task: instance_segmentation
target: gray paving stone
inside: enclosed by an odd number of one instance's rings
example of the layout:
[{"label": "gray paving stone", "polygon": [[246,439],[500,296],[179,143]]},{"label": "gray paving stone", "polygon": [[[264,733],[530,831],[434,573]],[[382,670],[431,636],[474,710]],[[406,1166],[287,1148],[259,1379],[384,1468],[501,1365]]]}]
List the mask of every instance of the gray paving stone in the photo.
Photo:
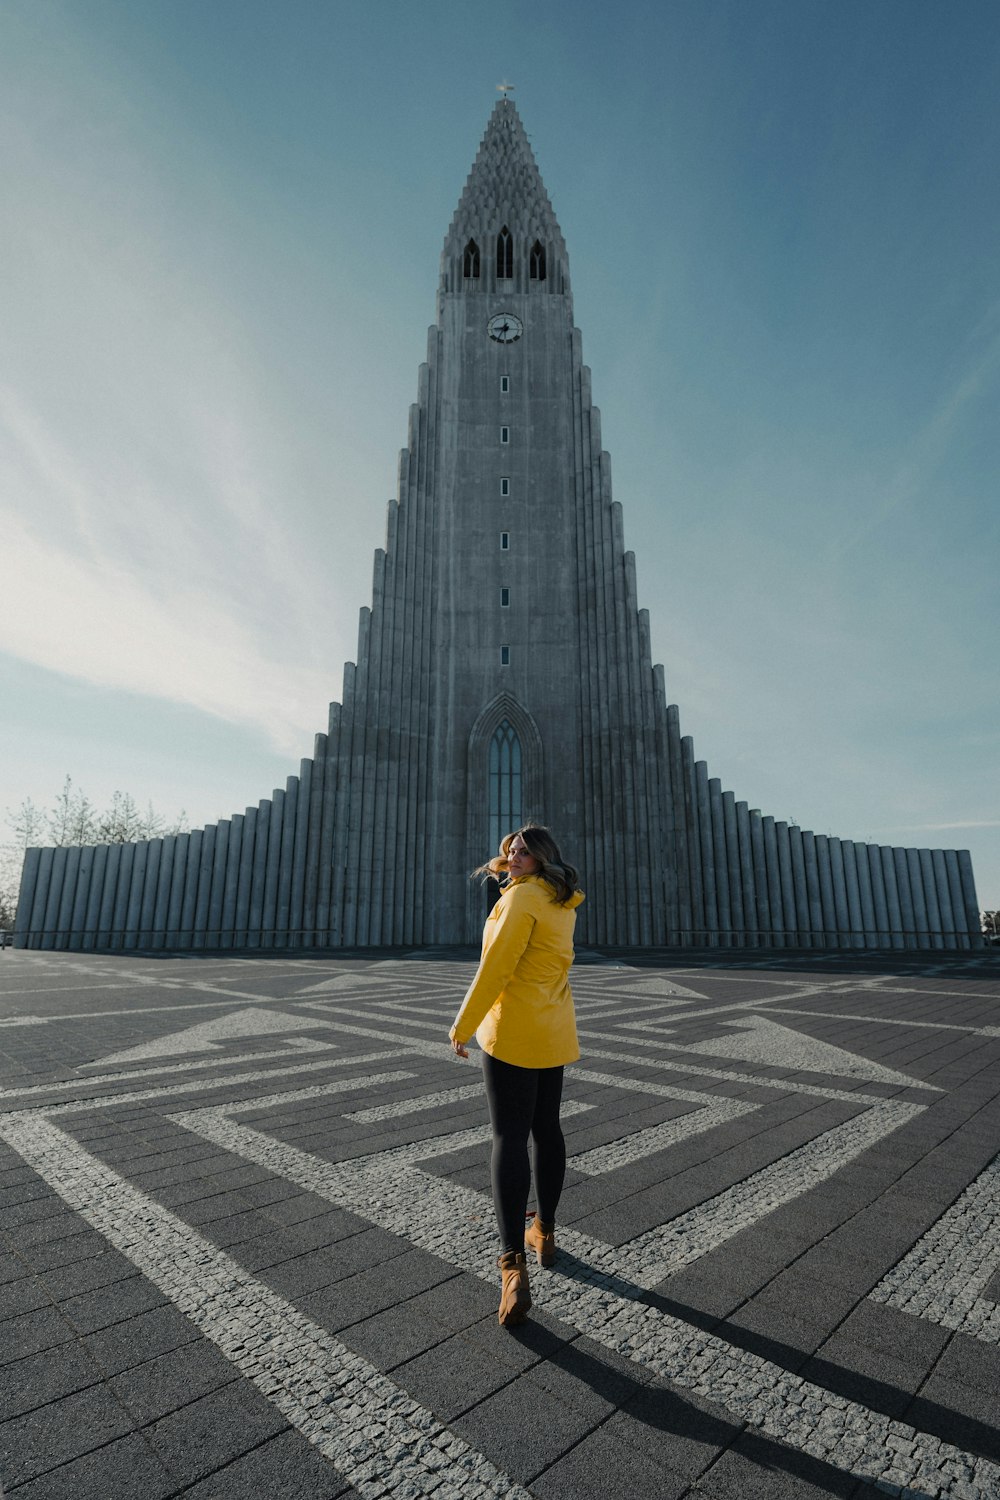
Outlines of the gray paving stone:
[{"label": "gray paving stone", "polygon": [[830,1500],[831,1496],[847,1500],[855,1491],[855,1482],[848,1476],[818,1460],[791,1451],[779,1444],[766,1442],[752,1434],[742,1434],[698,1479],[691,1496],[704,1496],[706,1500]]},{"label": "gray paving stone", "polygon": [[353,1491],[328,1461],[298,1433],[289,1430],[267,1440],[255,1449],[183,1491],[184,1500],[259,1500],[326,1500],[339,1500],[352,1495]]},{"label": "gray paving stone", "polygon": [[0,1366],[70,1341],[74,1338],[74,1331],[71,1325],[57,1309],[50,1306],[4,1320],[0,1325]]},{"label": "gray paving stone", "polygon": [[584,1416],[552,1396],[528,1374],[505,1386],[453,1420],[450,1427],[519,1484],[530,1485],[541,1472],[548,1468],[584,1438],[590,1429]]},{"label": "gray paving stone", "polygon": [[78,1333],[92,1333],[127,1321],[152,1308],[164,1306],[167,1298],[142,1276],[134,1275],[129,1278],[68,1297],[59,1303],[59,1310]]},{"label": "gray paving stone", "polygon": [[302,1301],[302,1309],[331,1331],[337,1332],[382,1312],[454,1275],[454,1270],[423,1251],[403,1251],[389,1262],[376,1265],[307,1296]]},{"label": "gray paving stone", "polygon": [[[141,1010],[4,1033],[3,1082],[60,1076],[66,1101],[102,1093],[81,1065],[195,1022],[234,1011],[231,1000],[187,982],[278,996],[286,1014],[303,1015],[297,993],[328,974],[378,975],[380,989],[342,991],[315,1016],[394,1038],[410,1079],[371,1089],[369,1064],[280,1076],[262,1059],[260,1083],[238,1086],[213,1073],[224,1053],[179,1076],[136,1061],[118,1090],[161,1089],[148,1100],[93,1106],[52,1119],[155,1206],[165,1204],[197,1243],[250,1281],[256,1299],[276,1294],[366,1353],[370,1367],[453,1427],[477,1423],[468,1464],[492,1454],[513,1485],[525,1437],[543,1465],[530,1484],[537,1495],[638,1493],[803,1499],[854,1490],[861,1456],[889,1416],[917,1430],[899,1451],[920,1494],[968,1500],[967,1478],[996,1441],[996,1345],[948,1329],[868,1296],[995,1156],[1000,1133],[1000,1044],[899,1020],[998,1025],[1000,967],[859,954],[699,959],[694,969],[675,955],[624,955],[621,968],[578,965],[580,1007],[597,1001],[597,1048],[636,1057],[636,1037],[618,1024],[636,1013],[635,976],[672,975],[710,999],[641,1011],[647,1021],[704,1011],[672,1034],[688,1044],[738,1035],[733,1020],[769,1015],[785,1029],[935,1080],[944,1094],[708,1054],[685,1054],[653,1039],[634,1063],[585,1058],[584,1066],[617,1078],[615,1086],[568,1078],[567,1095],[596,1107],[566,1120],[570,1150],[614,1151],[630,1132],[696,1115],[685,1102],[628,1091],[634,1078],[757,1106],[755,1112],[591,1176],[570,1167],[559,1221],[564,1233],[592,1234],[591,1249],[562,1250],[562,1278],[539,1272],[533,1319],[514,1332],[498,1330],[481,1097],[362,1125],[345,1113],[457,1087],[475,1074],[404,1047],[444,1033],[471,967],[438,958],[399,970],[379,959],[237,961],[7,953],[20,972],[65,976],[63,993],[38,997],[49,1013],[124,1006],[123,991],[72,990],[77,979],[145,972]],[[206,1500],[250,1493],[350,1494],[340,1473],[241,1374],[255,1329],[240,1325],[233,1365],[126,1260],[124,1272],[40,1174],[0,1144],[0,1215],[46,1265],[39,1282],[62,1297],[66,1323],[40,1302],[24,1256],[0,1249],[0,1306],[13,1313],[0,1327],[0,1408],[12,1421],[102,1389],[120,1391],[177,1467],[171,1492]],[[311,1188],[329,1161],[349,1162],[474,1128],[476,1142],[426,1160],[415,1180],[469,1188],[483,1211],[458,1218],[470,1237],[484,1234],[483,1265],[465,1263],[427,1208],[426,1240],[385,1228],[368,1190],[332,1203],[287,1172],[214,1143],[167,1115],[255,1097],[282,1095],[233,1116],[316,1163]],[[923,1110],[788,1199],[746,1211],[748,1184],[814,1140],[890,1098]],[[29,1480],[21,1493],[116,1495],[116,1451],[138,1440],[124,1433]],[[689,1260],[652,1290],[634,1268],[658,1263],[633,1248],[691,1209],[693,1226],[715,1225]],[[579,1333],[567,1284],[590,1297],[603,1243],[614,1248],[597,1284],[622,1301],[613,1347]],[[652,1328],[675,1328],[688,1345],[654,1347],[684,1386],[657,1378],[650,1365]],[[772,1413],[785,1441],[739,1432],[748,1387],[754,1423]],[[376,1037],[337,1032],[338,1056],[378,1052]],[[451,1468],[437,1500],[466,1500],[461,1459]],[[939,1468],[938,1438],[969,1450],[956,1468]],[[802,978],[818,984],[860,982],[790,1001]],[[318,1097],[311,1084],[350,1077],[349,1092]],[[407,1024],[378,1004],[393,995],[414,1007]],[[361,1402],[357,1421],[378,1423],[381,1406]],[[266,1050],[250,1037],[233,1042],[230,1055]],[[858,1425],[833,1444],[838,1411]],[[212,1085],[193,1094],[175,1092],[179,1077]],[[250,1421],[242,1419],[236,1393],[250,1397]],[[1000,1267],[981,1291],[1000,1287]]]},{"label": "gray paving stone", "polygon": [[238,1373],[230,1362],[209,1342],[203,1339],[168,1350],[160,1350],[151,1358],[109,1379],[109,1387],[123,1407],[128,1411],[137,1427],[141,1427],[237,1379]]},{"label": "gray paving stone", "polygon": [[605,1426],[591,1432],[532,1482],[531,1491],[540,1500],[634,1500],[642,1495],[657,1500],[679,1500],[689,1492],[688,1479],[677,1475],[671,1475],[653,1460],[642,1444],[632,1441],[630,1434],[615,1435]]},{"label": "gray paving stone", "polygon": [[19,1500],[95,1500],[150,1500],[166,1500],[176,1494],[176,1483],[139,1435],[130,1434],[48,1471],[20,1486],[13,1492]]},{"label": "gray paving stone", "polygon": [[[102,1369],[89,1355],[80,1341],[63,1344],[0,1366],[0,1423],[100,1382],[103,1375]],[[4,1334],[0,1324],[0,1340]]]},{"label": "gray paving stone", "polygon": [[279,1433],[288,1430],[288,1424],[263,1396],[243,1382],[233,1382],[179,1408],[143,1429],[143,1434],[169,1472],[187,1484],[203,1479],[248,1453]]},{"label": "gray paving stone", "polygon": [[165,1303],[88,1334],[84,1341],[88,1352],[106,1378],[119,1374],[161,1354],[167,1353],[189,1343],[200,1341],[202,1337],[189,1320],[169,1304]]},{"label": "gray paving stone", "polygon": [[130,1432],[133,1424],[108,1389],[101,1385],[94,1385],[60,1398],[0,1424],[0,1474],[6,1487],[12,1489]]}]

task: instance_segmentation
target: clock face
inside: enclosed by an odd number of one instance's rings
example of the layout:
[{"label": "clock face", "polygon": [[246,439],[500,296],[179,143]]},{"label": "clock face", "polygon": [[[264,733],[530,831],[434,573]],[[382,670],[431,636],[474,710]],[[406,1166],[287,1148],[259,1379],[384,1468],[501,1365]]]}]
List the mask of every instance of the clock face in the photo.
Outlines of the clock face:
[{"label": "clock face", "polygon": [[517,340],[523,333],[523,324],[515,315],[503,313],[491,317],[487,325],[487,330],[491,339],[503,344],[510,344]]}]

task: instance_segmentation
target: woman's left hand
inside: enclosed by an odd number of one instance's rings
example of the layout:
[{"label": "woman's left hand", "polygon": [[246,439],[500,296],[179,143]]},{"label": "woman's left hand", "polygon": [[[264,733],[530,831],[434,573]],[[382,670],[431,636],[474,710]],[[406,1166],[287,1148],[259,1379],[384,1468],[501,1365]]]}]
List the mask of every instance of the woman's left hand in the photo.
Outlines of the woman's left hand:
[{"label": "woman's left hand", "polygon": [[468,1060],[469,1054],[466,1046],[455,1039],[451,1039],[451,1046],[454,1053],[457,1057]]}]

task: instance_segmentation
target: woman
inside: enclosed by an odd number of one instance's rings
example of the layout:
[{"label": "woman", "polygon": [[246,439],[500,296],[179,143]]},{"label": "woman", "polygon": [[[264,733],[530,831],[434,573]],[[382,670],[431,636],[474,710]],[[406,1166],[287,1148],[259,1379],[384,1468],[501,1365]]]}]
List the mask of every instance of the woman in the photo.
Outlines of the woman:
[{"label": "woman", "polygon": [[[504,1327],[522,1323],[531,1305],[524,1245],[535,1251],[539,1265],[551,1265],[555,1257],[555,1214],[565,1175],[566,1151],[559,1120],[564,1065],[580,1058],[573,1004],[567,975],[572,962],[576,909],[585,898],[577,886],[577,873],[563,858],[549,830],[530,823],[502,839],[499,856],[473,873],[504,880],[502,893],[485,924],[480,965],[449,1034],[455,1055],[468,1058],[466,1044],[475,1032],[483,1057],[484,1078],[493,1137],[490,1177],[501,1242],[500,1265],[502,1284],[498,1321]],[[531,1178],[528,1151],[530,1133],[537,1211],[526,1233],[526,1208]]]}]

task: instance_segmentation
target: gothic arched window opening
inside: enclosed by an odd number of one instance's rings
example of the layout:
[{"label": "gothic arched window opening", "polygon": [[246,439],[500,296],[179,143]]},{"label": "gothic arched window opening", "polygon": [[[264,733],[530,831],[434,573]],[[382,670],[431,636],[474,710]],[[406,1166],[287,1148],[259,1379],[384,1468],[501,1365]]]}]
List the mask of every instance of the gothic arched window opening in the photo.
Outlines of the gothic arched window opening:
[{"label": "gothic arched window opening", "polygon": [[497,279],[513,279],[513,240],[508,228],[504,225],[497,237],[496,266]]},{"label": "gothic arched window opening", "polygon": [[480,255],[479,248],[475,240],[470,239],[465,248],[463,259],[463,277],[468,278],[480,278]]},{"label": "gothic arched window opening", "polygon": [[544,245],[537,239],[530,250],[529,265],[530,280],[546,280],[546,253]]},{"label": "gothic arched window opening", "polygon": [[520,741],[512,724],[505,717],[496,729],[490,743],[489,760],[489,800],[490,848],[493,855],[498,851],[501,838],[519,827],[523,820],[522,805],[522,755]]}]

